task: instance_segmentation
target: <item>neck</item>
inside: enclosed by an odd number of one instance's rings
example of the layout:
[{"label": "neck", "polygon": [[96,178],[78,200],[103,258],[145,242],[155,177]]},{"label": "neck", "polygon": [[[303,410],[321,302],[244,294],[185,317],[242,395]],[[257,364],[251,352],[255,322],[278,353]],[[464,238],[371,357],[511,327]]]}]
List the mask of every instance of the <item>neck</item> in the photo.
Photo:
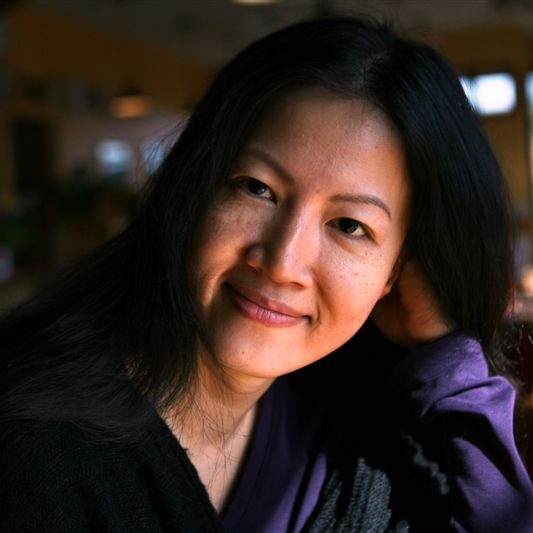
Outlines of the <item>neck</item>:
[{"label": "neck", "polygon": [[258,401],[274,380],[245,377],[226,371],[222,375],[220,369],[214,368],[210,364],[200,363],[195,386],[186,403],[164,417],[170,428],[188,454],[208,492],[211,500],[216,509],[220,511],[223,507],[236,478],[252,436],[257,412]]},{"label": "neck", "polygon": [[174,413],[170,413],[167,419],[172,427],[179,435],[180,441],[209,442],[214,445],[219,445],[223,446],[227,439],[240,430],[243,422],[254,411],[259,400],[272,383],[273,379],[254,378],[247,376],[242,376],[230,371],[221,372],[220,368],[213,368],[212,364],[201,362],[199,367],[195,385],[187,400]]}]

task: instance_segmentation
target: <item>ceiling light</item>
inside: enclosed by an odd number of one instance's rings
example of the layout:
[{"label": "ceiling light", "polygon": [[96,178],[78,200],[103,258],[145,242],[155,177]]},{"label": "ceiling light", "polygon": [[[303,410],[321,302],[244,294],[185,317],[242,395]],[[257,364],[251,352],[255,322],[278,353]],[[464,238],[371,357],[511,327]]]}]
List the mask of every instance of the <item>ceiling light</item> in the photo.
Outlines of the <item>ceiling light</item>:
[{"label": "ceiling light", "polygon": [[153,103],[151,98],[144,94],[135,87],[129,87],[114,97],[111,102],[111,113],[118,118],[129,118],[142,117],[148,115],[152,110]]}]

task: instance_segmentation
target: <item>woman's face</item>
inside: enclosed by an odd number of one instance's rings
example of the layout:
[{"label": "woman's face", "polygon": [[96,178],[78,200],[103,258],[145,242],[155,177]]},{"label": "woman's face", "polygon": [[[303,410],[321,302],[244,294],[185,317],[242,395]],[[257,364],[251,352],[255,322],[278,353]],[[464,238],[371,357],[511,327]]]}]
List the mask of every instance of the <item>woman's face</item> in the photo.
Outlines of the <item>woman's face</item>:
[{"label": "woman's face", "polygon": [[405,237],[409,219],[409,188],[401,142],[381,114],[364,101],[343,99],[319,89],[308,89],[290,93],[275,104],[247,143],[233,166],[229,179],[213,202],[198,231],[192,267],[197,298],[216,357],[228,371],[256,378],[273,378],[310,364],[342,345],[359,329],[381,297],[388,293],[394,280],[395,266]]}]

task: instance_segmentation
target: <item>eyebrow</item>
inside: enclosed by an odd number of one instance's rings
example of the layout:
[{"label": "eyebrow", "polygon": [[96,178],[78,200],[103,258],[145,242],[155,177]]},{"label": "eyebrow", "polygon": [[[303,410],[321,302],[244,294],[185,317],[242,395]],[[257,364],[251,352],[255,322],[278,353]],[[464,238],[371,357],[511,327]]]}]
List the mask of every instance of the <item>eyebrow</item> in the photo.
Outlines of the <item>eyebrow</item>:
[{"label": "eyebrow", "polygon": [[337,202],[351,202],[359,204],[366,204],[373,205],[379,208],[384,211],[387,215],[390,220],[392,218],[391,213],[388,207],[379,197],[372,195],[360,194],[362,195],[354,194],[335,194],[331,199],[332,201]]},{"label": "eyebrow", "polygon": [[[363,204],[372,205],[377,207],[384,211],[388,218],[392,219],[390,210],[383,200],[374,195],[362,194],[336,194],[329,199],[333,202],[350,202],[358,204]],[[294,183],[294,177],[281,165],[267,153],[260,149],[256,148],[244,148],[241,153],[241,155],[249,155],[257,157],[265,162],[278,174],[284,179],[290,183]]]}]

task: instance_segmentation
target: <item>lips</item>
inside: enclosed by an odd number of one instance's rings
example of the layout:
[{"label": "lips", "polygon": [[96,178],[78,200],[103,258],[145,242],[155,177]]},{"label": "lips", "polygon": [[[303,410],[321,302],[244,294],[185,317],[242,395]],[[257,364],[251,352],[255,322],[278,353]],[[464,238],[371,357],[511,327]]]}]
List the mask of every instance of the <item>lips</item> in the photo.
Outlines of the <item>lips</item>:
[{"label": "lips", "polygon": [[227,289],[232,301],[245,316],[250,319],[268,326],[277,327],[286,327],[296,325],[310,318],[309,316],[295,308],[275,299],[269,297],[253,289],[226,283],[225,286]]}]

